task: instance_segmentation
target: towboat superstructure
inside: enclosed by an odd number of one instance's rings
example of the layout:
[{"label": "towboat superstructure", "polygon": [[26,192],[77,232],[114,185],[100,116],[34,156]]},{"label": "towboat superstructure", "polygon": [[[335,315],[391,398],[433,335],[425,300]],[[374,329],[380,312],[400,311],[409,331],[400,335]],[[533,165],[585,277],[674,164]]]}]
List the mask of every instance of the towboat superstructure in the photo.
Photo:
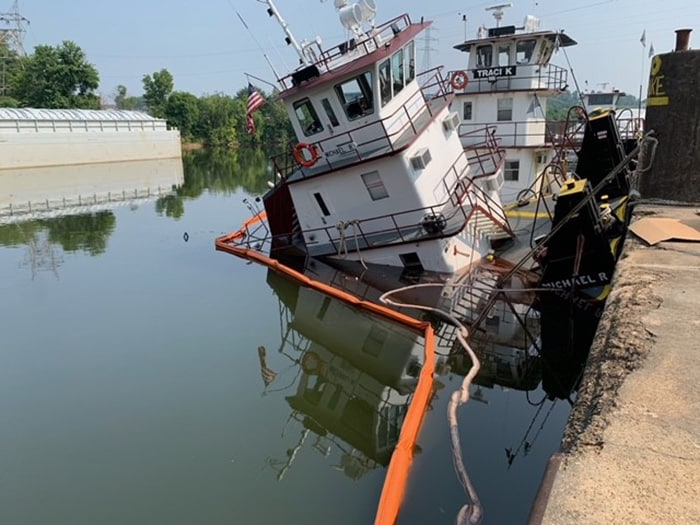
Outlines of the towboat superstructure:
[{"label": "towboat superstructure", "polygon": [[459,114],[462,121],[458,130],[465,149],[474,146],[474,130],[486,126],[493,128],[501,146],[505,149],[504,178],[501,190],[503,202],[513,202],[528,189],[537,193],[543,189],[557,191],[556,181],[563,179],[553,165],[556,141],[547,128],[546,115],[547,99],[567,90],[567,70],[549,62],[559,48],[575,45],[575,41],[562,31],[539,30],[540,21],[532,16],[526,16],[522,27],[500,25],[504,9],[512,4],[505,4],[487,8],[496,18],[496,27],[479,27],[475,38],[453,46],[458,50],[468,53],[467,70],[451,72],[450,78],[457,95],[451,107]]},{"label": "towboat superstructure", "polygon": [[263,200],[272,239],[272,256],[294,249],[313,257],[343,258],[407,269],[451,274],[475,263],[490,251],[493,239],[513,236],[499,198],[498,182],[501,178],[504,158],[490,129],[473,130],[473,146],[463,149],[458,133],[460,116],[449,108],[455,95],[439,68],[420,73],[415,70],[416,39],[431,23],[412,23],[406,13],[378,26],[374,22],[375,2],[366,0],[353,4],[335,0],[341,22],[348,31],[348,39],[329,49],[323,49],[318,41],[297,43],[272,2],[268,1],[270,16],[275,16],[299,54],[301,67],[279,80],[282,98],[287,108],[298,143],[274,159],[275,181]]}]

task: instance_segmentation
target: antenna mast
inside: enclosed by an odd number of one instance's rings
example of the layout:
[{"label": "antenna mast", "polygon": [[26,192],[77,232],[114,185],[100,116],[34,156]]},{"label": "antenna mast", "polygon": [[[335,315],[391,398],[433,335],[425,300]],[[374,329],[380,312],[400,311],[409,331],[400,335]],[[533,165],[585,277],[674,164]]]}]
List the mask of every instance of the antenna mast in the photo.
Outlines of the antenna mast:
[{"label": "antenna mast", "polygon": [[268,5],[267,11],[269,16],[274,16],[275,18],[282,28],[285,34],[285,41],[294,48],[297,53],[302,64],[307,66],[312,64],[306,56],[302,48],[296,40],[286,22],[282,17],[274,3],[273,0],[257,0]]},{"label": "antenna mast", "polygon": [[17,58],[9,52],[13,52],[19,57],[27,56],[23,46],[24,35],[26,31],[24,25],[30,23],[28,19],[23,16],[19,13],[18,2],[19,1],[15,0],[11,12],[4,13],[0,13],[0,44],[3,44],[3,54],[0,58],[0,95],[6,95],[8,86],[7,77],[7,73],[8,65]]}]

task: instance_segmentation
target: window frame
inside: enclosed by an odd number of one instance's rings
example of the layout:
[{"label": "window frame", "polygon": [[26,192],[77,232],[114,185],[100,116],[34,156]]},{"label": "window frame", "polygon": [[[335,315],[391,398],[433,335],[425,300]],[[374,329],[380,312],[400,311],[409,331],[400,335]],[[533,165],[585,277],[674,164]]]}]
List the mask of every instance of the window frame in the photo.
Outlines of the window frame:
[{"label": "window frame", "polygon": [[[293,103],[293,109],[302,133],[306,136],[312,136],[322,132],[324,129],[323,125],[310,98],[308,96]],[[300,115],[300,111],[306,111],[309,121],[307,122],[302,120],[302,115]]]},{"label": "window frame", "polygon": [[[476,68],[479,69],[488,68],[492,67],[493,59],[493,44],[485,44],[476,47]],[[488,54],[483,52],[488,49]]]},{"label": "window frame", "polygon": [[[498,99],[497,100],[497,122],[507,122],[513,120],[513,97],[503,97]],[[503,104],[507,107],[502,107]]]},{"label": "window frame", "polygon": [[520,159],[506,159],[504,162],[504,166],[503,171],[504,181],[513,182],[519,182]]},{"label": "window frame", "polygon": [[375,201],[381,200],[389,197],[388,191],[378,171],[374,169],[374,171],[361,174],[361,178],[372,200]]},{"label": "window frame", "polygon": [[[370,115],[374,113],[374,86],[373,88],[374,72],[370,69],[363,72],[335,85],[334,89],[345,114],[347,119],[351,121]],[[356,83],[360,93],[352,92],[354,98],[349,99],[348,95],[351,94],[343,88],[354,82]]]},{"label": "window frame", "polygon": [[[473,118],[473,101],[469,100],[471,101],[465,101],[463,102],[462,113],[462,120],[465,121],[471,121]],[[468,114],[467,111],[467,107],[468,109]]]}]

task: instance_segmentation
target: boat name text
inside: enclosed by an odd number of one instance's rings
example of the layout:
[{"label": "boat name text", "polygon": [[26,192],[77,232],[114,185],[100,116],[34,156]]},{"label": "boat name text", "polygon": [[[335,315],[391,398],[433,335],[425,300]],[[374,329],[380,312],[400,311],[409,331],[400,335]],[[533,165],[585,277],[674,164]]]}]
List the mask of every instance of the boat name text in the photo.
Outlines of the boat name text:
[{"label": "boat name text", "polygon": [[357,149],[357,144],[353,141],[339,144],[333,149],[324,152],[326,157],[341,156],[349,154],[353,152]]},{"label": "boat name text", "polygon": [[548,288],[560,288],[558,289],[570,288],[575,285],[578,286],[588,286],[603,285],[609,283],[609,279],[606,272],[599,272],[597,276],[593,275],[585,275],[549,282],[543,282],[541,286]]},{"label": "boat name text", "polygon": [[482,69],[477,69],[473,70],[474,78],[477,79],[483,79],[503,77],[515,76],[517,70],[516,66],[503,66],[499,67],[490,68]]}]

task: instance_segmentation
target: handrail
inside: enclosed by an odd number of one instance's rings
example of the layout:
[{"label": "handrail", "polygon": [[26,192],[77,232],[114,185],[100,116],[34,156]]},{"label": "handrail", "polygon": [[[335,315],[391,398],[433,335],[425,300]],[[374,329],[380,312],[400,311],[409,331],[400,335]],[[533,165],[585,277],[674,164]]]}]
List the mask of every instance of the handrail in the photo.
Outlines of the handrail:
[{"label": "handrail", "polygon": [[[567,84],[568,70],[562,67],[552,64],[543,65],[531,64],[513,65],[519,69],[531,68],[534,74],[517,74],[513,76],[490,78],[484,78],[474,79],[472,73],[469,83],[461,92],[467,94],[492,92],[539,89],[556,90],[564,90]],[[448,71],[448,79],[450,76],[457,71]],[[532,81],[536,81],[533,87]],[[522,88],[517,87],[522,84]],[[526,85],[529,80],[530,84]]]},{"label": "handrail", "polygon": [[[464,121],[460,123],[459,130],[459,135],[464,146],[469,146],[468,138],[471,132],[476,128],[486,126],[497,128],[497,134],[501,141],[502,147],[523,147],[527,146],[536,147],[542,147],[551,144],[552,140],[547,128],[551,122],[543,119],[536,120],[508,121],[497,121],[485,123]],[[531,130],[536,125],[540,126],[544,125],[544,129]],[[528,139],[534,139],[539,142],[530,144]]]},{"label": "handrail", "polygon": [[[320,56],[314,59],[312,65],[327,71],[331,70],[335,61],[344,56],[350,51],[360,49],[363,51],[363,56],[374,52],[391,39],[411,25],[411,21],[409,15],[405,13],[386,22],[379,26],[361,40],[357,41],[354,39],[321,51]],[[287,89],[289,80],[293,77],[294,73],[291,73],[277,80],[284,89]]]},{"label": "handrail", "polygon": [[[367,248],[376,248],[407,241],[405,234],[414,233],[420,226],[420,219],[427,216],[443,216],[448,221],[461,215],[463,220],[445,230],[434,232],[423,230],[419,238],[422,240],[448,237],[464,229],[477,212],[482,212],[506,233],[513,235],[504,211],[486,192],[479,187],[475,180],[459,176],[446,201],[437,204],[359,220],[351,221],[356,233],[364,242]],[[324,236],[328,244],[332,245],[336,254],[341,252],[343,242],[342,225],[325,226],[303,231],[308,235]],[[392,239],[383,243],[370,242],[371,237],[384,235],[393,234]],[[394,226],[374,229],[367,227],[373,222],[390,223]],[[456,171],[455,164],[448,171]],[[468,202],[468,207],[464,206],[465,198]]]},{"label": "handrail", "polygon": [[[398,108],[389,115],[376,121],[358,126],[338,135],[326,138],[309,144],[321,153],[322,169],[318,164],[313,167],[305,168],[298,165],[293,156],[293,146],[290,144],[285,152],[272,157],[272,161],[275,167],[275,173],[285,180],[294,173],[300,173],[302,177],[319,175],[335,169],[334,162],[322,153],[338,146],[339,137],[344,137],[343,142],[355,144],[354,151],[357,159],[349,164],[343,162],[343,167],[374,157],[381,148],[387,148],[386,153],[394,153],[410,142],[396,140],[402,137],[414,138],[424,129],[441,110],[451,102],[452,94],[444,89],[444,80],[442,76],[442,67],[437,67],[416,76],[419,88]],[[356,143],[355,138],[370,128],[381,127],[380,137]],[[407,120],[402,126],[390,133],[387,129],[387,123],[394,121],[403,113]],[[436,108],[431,106],[431,102],[442,98],[442,103]],[[432,117],[422,122],[418,120],[426,114]],[[429,91],[434,88],[439,89],[435,94]],[[427,77],[421,84],[422,77]]]}]

